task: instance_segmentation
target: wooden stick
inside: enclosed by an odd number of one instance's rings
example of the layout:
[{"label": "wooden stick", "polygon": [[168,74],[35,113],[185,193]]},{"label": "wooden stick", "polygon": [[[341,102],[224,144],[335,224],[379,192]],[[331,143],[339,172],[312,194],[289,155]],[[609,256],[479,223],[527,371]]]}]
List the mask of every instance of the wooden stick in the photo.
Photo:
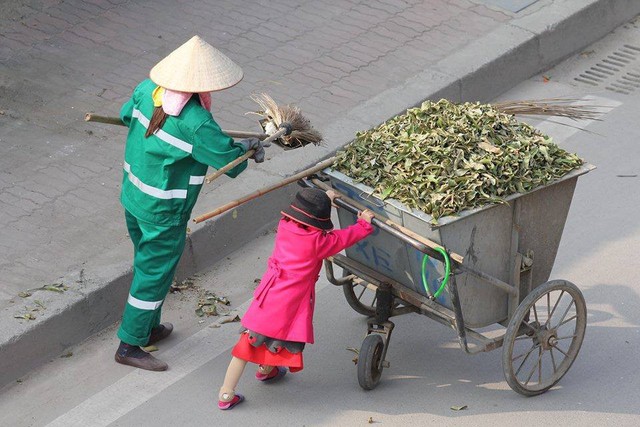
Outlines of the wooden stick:
[{"label": "wooden stick", "polygon": [[[243,155],[219,169],[215,172],[205,177],[205,181],[207,184],[224,174],[238,165],[252,157],[256,150],[249,150]],[[265,143],[269,143],[272,142],[286,133],[288,129],[282,128],[276,132],[272,135],[262,141]]]},{"label": "wooden stick", "polygon": [[[430,248],[435,250],[437,248],[445,249],[444,247],[420,235],[389,219],[374,214],[375,218],[384,223],[408,236]],[[333,190],[338,196],[338,197],[362,211],[366,208],[356,201],[341,193],[327,184],[317,179],[313,179],[312,183],[323,190]],[[464,260],[462,256],[452,252],[448,252],[451,259],[460,264],[462,264]]]},{"label": "wooden stick", "polygon": [[124,125],[124,124],[119,117],[112,117],[96,115],[91,113],[86,113],[84,119],[86,121],[90,121],[108,124],[125,126]]},{"label": "wooden stick", "polygon": [[280,182],[264,188],[257,191],[234,201],[228,203],[208,213],[199,216],[193,219],[194,223],[199,223],[225,212],[242,204],[282,187],[320,171],[332,165],[335,160],[334,156],[319,163],[315,166],[302,171]]},{"label": "wooden stick", "polygon": [[[108,124],[125,126],[119,117],[103,116],[97,115],[90,113],[86,113],[84,120],[87,121],[103,123]],[[223,130],[223,132],[233,138],[257,138],[261,140],[267,139],[268,135],[264,133],[249,132],[232,130]]]}]

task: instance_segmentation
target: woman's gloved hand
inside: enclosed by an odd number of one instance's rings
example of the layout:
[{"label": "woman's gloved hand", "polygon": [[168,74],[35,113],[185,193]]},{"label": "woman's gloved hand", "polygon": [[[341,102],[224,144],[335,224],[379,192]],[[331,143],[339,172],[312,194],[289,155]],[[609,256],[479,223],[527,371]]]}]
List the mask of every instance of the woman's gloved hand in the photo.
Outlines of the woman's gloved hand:
[{"label": "woman's gloved hand", "polygon": [[250,138],[241,140],[235,141],[233,145],[242,147],[246,153],[250,150],[255,150],[254,154],[249,158],[253,159],[257,163],[262,163],[265,159],[265,154],[264,147],[267,147],[271,145],[270,143],[264,143],[257,138]]}]

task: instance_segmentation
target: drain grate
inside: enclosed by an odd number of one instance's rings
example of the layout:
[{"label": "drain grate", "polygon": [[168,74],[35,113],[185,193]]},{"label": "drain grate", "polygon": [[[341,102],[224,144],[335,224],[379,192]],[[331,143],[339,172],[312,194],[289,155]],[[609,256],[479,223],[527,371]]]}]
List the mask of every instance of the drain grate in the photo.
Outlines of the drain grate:
[{"label": "drain grate", "polygon": [[603,86],[608,90],[618,93],[625,94],[630,94],[640,88],[640,68],[637,67],[640,63],[640,47],[629,44],[625,44],[592,66],[582,72],[574,78],[575,81],[593,86]]}]

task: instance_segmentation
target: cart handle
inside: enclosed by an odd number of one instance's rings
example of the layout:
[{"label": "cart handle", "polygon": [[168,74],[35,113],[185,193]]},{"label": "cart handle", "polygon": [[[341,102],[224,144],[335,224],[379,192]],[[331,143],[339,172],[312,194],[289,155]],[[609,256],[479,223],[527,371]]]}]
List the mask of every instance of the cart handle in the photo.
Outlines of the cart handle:
[{"label": "cart handle", "polygon": [[[444,256],[438,250],[438,248],[446,252],[446,249],[436,243],[425,238],[388,219],[381,220],[374,214],[371,224],[375,226],[407,243],[419,251],[432,257],[442,262],[446,262]],[[339,196],[334,199],[335,205],[355,214],[365,209],[359,204],[337,190],[316,178],[311,180],[302,180],[304,186],[311,187],[315,186],[326,191],[332,190]],[[448,252],[448,258],[453,262],[454,267],[462,263],[465,258],[452,252]]]}]

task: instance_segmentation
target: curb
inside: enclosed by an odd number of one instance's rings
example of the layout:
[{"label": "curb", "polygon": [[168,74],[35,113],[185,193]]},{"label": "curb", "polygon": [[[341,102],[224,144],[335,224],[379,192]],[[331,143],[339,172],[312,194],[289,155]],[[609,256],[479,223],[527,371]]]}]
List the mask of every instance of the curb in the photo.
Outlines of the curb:
[{"label": "curb", "polygon": [[[640,3],[636,0],[570,0],[543,6],[537,11],[499,27],[489,34],[396,87],[387,90],[355,108],[340,119],[330,124],[324,132],[329,151],[333,152],[350,141],[357,131],[370,128],[428,99],[447,98],[456,102],[468,100],[490,101],[517,84],[549,68],[584,47],[596,41],[640,13]],[[20,325],[17,331],[0,330],[0,387],[14,381],[33,369],[56,357],[64,351],[120,319],[131,278],[130,258],[122,262],[121,255],[116,263],[98,267],[96,277],[85,278],[82,271],[66,278],[65,282],[76,283],[62,302],[47,308],[46,315]],[[179,280],[206,269],[268,230],[277,223],[280,207],[287,204],[298,187],[293,184],[263,196],[195,229],[190,236],[176,276]],[[290,170],[293,157],[298,171],[321,160],[292,152],[290,156],[280,156],[270,161],[270,170]],[[283,177],[255,167],[243,174],[253,189],[273,183]],[[244,184],[233,188],[226,182],[217,189],[222,193],[235,196],[246,188]],[[0,314],[0,325],[11,325],[15,320],[12,313],[4,312]]]}]

